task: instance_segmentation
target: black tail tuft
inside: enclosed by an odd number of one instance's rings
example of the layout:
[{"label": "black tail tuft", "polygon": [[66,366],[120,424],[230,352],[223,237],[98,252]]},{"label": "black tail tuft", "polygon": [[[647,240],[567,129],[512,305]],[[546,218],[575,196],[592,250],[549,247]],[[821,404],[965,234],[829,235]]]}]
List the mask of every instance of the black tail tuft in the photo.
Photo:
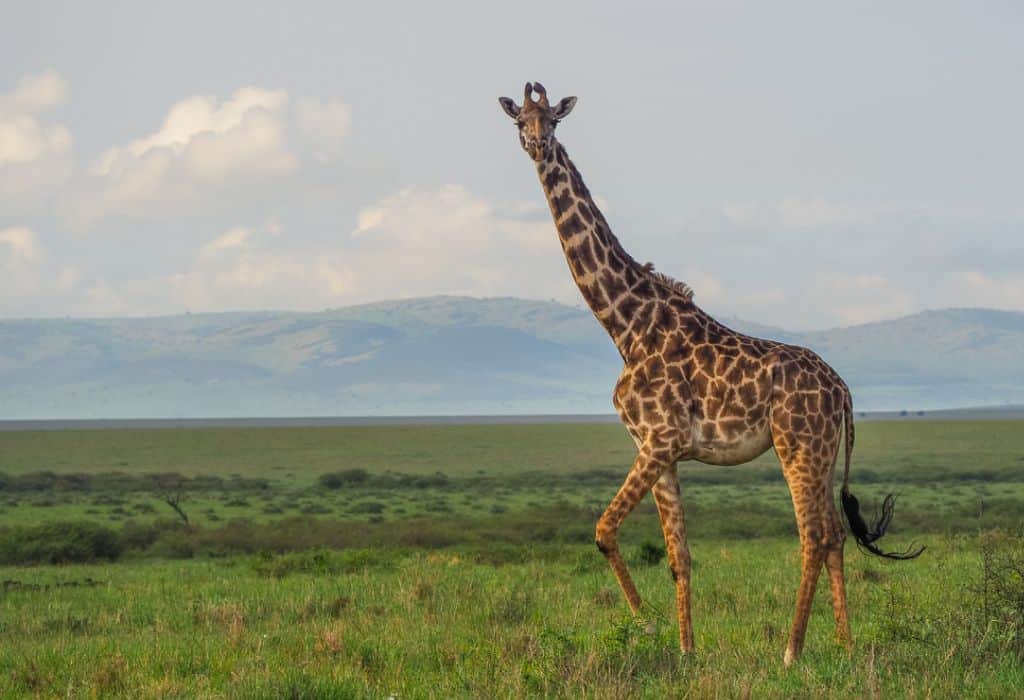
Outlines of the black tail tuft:
[{"label": "black tail tuft", "polygon": [[878,556],[892,559],[903,560],[916,558],[925,550],[924,545],[916,549],[912,547],[903,552],[885,552],[879,549],[874,543],[884,535],[892,519],[895,499],[891,493],[884,500],[881,514],[870,530],[860,513],[860,507],[857,499],[850,491],[843,489],[841,496],[842,505],[851,531],[857,542],[859,547]]}]

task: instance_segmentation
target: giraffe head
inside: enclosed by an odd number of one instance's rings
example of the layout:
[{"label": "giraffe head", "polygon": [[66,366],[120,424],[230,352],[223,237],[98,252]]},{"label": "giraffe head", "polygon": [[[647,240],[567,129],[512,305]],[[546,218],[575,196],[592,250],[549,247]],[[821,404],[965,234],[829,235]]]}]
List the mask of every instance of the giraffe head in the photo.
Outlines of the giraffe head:
[{"label": "giraffe head", "polygon": [[[551,144],[557,124],[570,113],[576,103],[577,97],[565,97],[552,107],[549,103],[545,88],[539,83],[529,83],[525,85],[524,101],[522,107],[516,105],[512,98],[502,97],[498,99],[504,111],[515,121],[519,131],[520,141],[523,148],[532,159],[537,162],[543,161],[551,149]],[[536,91],[538,98],[534,100],[533,95]]]}]

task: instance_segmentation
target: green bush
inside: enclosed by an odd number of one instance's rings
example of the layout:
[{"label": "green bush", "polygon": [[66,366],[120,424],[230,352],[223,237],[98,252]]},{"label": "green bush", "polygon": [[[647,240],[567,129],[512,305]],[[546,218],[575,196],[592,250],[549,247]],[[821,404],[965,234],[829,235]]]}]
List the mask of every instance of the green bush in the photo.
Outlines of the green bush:
[{"label": "green bush", "polygon": [[108,527],[87,521],[73,522],[59,522],[28,526],[17,526],[0,529],[0,565],[80,563],[105,559],[113,561],[121,555],[123,548],[118,534]]},{"label": "green bush", "polygon": [[370,568],[379,569],[392,567],[397,559],[406,555],[399,550],[355,549],[343,551],[333,551],[322,549],[315,549],[305,551],[280,554],[261,553],[253,563],[254,570],[261,574],[275,578],[282,578],[291,574],[304,573],[325,575],[350,574]]},{"label": "green bush", "polygon": [[[988,642],[998,647],[1011,649],[1019,660],[1024,660],[1024,536],[1003,531],[994,531],[981,536],[982,572],[974,589],[978,599],[972,607],[981,613],[977,627],[984,632],[979,635],[979,644]],[[997,647],[995,654],[1000,653]]]},{"label": "green bush", "polygon": [[330,490],[337,490],[345,487],[363,484],[366,482],[369,476],[368,472],[364,469],[353,468],[336,472],[327,473],[320,476],[318,480],[319,485]]},{"label": "green bush", "polygon": [[226,480],[220,477],[200,475],[188,477],[175,472],[130,474],[123,472],[84,473],[78,472],[57,473],[47,470],[42,470],[13,476],[0,473],[0,491],[21,492],[46,491],[124,493],[129,492],[160,492],[171,490],[206,492],[217,490],[244,491],[263,491],[270,487],[270,480],[263,478],[250,478],[236,477]]},{"label": "green bush", "polygon": [[644,541],[641,545],[637,556],[641,564],[648,566],[654,566],[660,563],[666,555],[666,551],[664,546],[648,541]]}]

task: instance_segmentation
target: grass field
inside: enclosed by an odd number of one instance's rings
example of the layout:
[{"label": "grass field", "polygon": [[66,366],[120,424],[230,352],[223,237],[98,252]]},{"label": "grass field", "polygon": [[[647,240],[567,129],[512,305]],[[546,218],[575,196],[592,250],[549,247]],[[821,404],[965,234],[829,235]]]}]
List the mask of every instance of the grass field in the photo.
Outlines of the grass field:
[{"label": "grass field", "polygon": [[[870,505],[890,490],[901,493],[889,545],[921,540],[929,550],[915,562],[887,563],[847,547],[847,573],[856,647],[850,655],[834,643],[827,585],[819,590],[803,661],[788,672],[780,665],[799,575],[796,537],[786,488],[771,454],[746,467],[680,466],[694,561],[694,610],[698,653],[690,659],[679,655],[670,580],[660,555],[660,529],[648,502],[625,524],[621,538],[648,607],[643,620],[632,620],[604,560],[592,545],[594,521],[625,474],[634,448],[620,427],[609,425],[546,425],[94,431],[0,433],[0,691],[6,696],[244,697],[737,696],[1024,696],[1024,549],[1019,536],[1024,516],[1024,422],[951,422],[860,424],[852,477],[855,493]],[[162,499],[173,491],[190,521],[186,526]]]}]

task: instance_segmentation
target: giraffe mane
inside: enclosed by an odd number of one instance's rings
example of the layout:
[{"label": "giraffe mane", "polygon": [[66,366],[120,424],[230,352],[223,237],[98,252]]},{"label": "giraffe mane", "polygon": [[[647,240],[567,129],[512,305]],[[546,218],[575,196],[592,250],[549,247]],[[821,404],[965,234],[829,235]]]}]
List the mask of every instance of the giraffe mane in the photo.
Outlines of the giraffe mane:
[{"label": "giraffe mane", "polygon": [[653,263],[648,262],[641,267],[651,281],[661,287],[678,294],[688,301],[692,300],[694,295],[694,291],[687,283],[679,281],[664,273],[655,271]]}]

